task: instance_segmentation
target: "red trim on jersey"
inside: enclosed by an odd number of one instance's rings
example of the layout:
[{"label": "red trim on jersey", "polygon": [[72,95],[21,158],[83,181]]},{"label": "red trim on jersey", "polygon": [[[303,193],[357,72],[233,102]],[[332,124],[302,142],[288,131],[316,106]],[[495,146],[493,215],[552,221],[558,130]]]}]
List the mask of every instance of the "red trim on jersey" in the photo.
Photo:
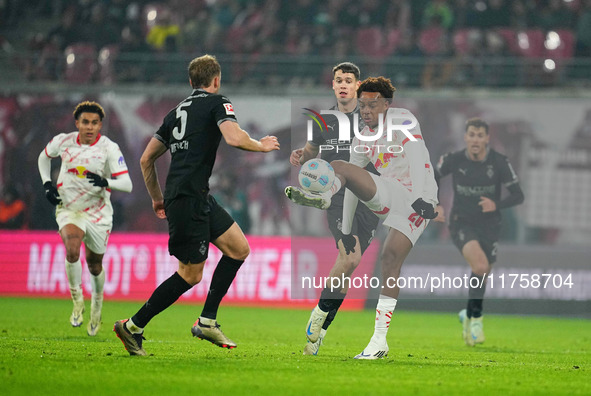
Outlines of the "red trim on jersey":
[{"label": "red trim on jersey", "polygon": [[[100,132],[99,132],[95,141],[89,145],[91,146],[95,145],[97,143],[101,136]],[[76,138],[76,143],[79,145],[81,145],[79,137],[80,133],[81,132],[79,132]]]},{"label": "red trim on jersey", "polygon": [[[413,135],[414,138],[419,139],[423,139],[421,135]],[[405,146],[403,145],[409,141],[411,140],[408,138],[407,138],[403,140],[402,145]]]},{"label": "red trim on jersey", "polygon": [[110,176],[115,177],[116,177],[120,175],[128,173],[128,170],[125,170],[120,172],[114,173]]},{"label": "red trim on jersey", "polygon": [[380,215],[385,214],[389,212],[390,208],[387,207],[385,208],[381,211],[372,211],[376,214]]},{"label": "red trim on jersey", "polygon": [[63,184],[64,183],[59,183],[58,185],[57,183],[56,189],[60,188]]},{"label": "red trim on jersey", "polygon": [[430,164],[427,164],[426,162],[425,167],[425,168],[429,169],[430,168]]},{"label": "red trim on jersey", "polygon": [[110,194],[112,191],[110,188],[106,188],[106,192],[107,190]]},{"label": "red trim on jersey", "polygon": [[47,157],[53,159],[53,158],[57,158],[57,156],[55,157],[50,156],[47,151],[47,146],[46,148],[45,146],[44,151]]}]

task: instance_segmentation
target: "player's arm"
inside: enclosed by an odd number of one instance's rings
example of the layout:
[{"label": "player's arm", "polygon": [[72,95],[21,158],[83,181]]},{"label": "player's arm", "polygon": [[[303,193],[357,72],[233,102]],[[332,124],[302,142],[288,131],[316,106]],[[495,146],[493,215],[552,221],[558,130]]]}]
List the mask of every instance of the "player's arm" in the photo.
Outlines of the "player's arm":
[{"label": "player's arm", "polygon": [[436,213],[433,206],[422,199],[422,194],[424,190],[425,176],[425,168],[428,164],[424,154],[427,150],[417,122],[417,127],[412,132],[417,141],[406,141],[403,145],[404,150],[409,161],[409,171],[412,184],[412,208],[422,217],[426,219],[433,219],[437,217]]},{"label": "player's arm", "polygon": [[294,166],[300,166],[306,162],[311,159],[316,158],[319,152],[319,146],[316,145],[308,141],[305,146],[299,149],[293,150],[290,156],[290,163]]},{"label": "player's arm", "polygon": [[140,164],[145,184],[152,201],[154,210],[159,218],[165,218],[163,196],[159,181],[155,164],[155,161],[167,151],[167,147],[162,142],[155,138],[152,138],[143,153],[140,159]]},{"label": "player's arm", "polygon": [[107,162],[106,166],[110,171],[104,173],[110,173],[111,177],[107,178],[95,173],[88,171],[86,173],[86,177],[93,186],[100,187],[125,192],[132,192],[133,187],[125,161],[118,145],[113,142],[106,148],[107,156]]},{"label": "player's arm", "polygon": [[242,129],[240,127],[236,121],[228,120],[223,122],[218,126],[227,144],[234,147],[247,151],[260,152],[268,152],[274,150],[279,150],[279,144],[277,138],[274,136],[266,136],[258,140],[252,139],[248,133]]},{"label": "player's arm", "polygon": [[45,192],[46,197],[51,204],[55,206],[62,202],[58,192],[57,188],[52,184],[51,177],[51,157],[47,150],[54,148],[53,139],[47,146],[40,154],[38,158],[38,168]]}]

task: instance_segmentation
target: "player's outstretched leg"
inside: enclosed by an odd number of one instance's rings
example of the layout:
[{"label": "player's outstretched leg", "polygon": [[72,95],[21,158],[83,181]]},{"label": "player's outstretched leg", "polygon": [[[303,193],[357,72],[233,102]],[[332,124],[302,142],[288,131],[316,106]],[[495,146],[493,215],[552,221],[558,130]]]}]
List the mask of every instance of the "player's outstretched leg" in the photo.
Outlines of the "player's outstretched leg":
[{"label": "player's outstretched leg", "polygon": [[194,324],[191,330],[194,337],[209,341],[215,345],[224,348],[232,349],[237,347],[237,344],[230,339],[221,331],[220,326],[215,319],[199,318]]},{"label": "player's outstretched leg", "polygon": [[127,328],[126,324],[130,319],[126,319],[115,322],[113,331],[115,332],[117,336],[122,342],[125,348],[129,353],[130,355],[145,356],[146,353],[142,346],[142,343],[145,338],[143,336],[143,332],[139,334],[134,334]]},{"label": "player's outstretched leg", "polygon": [[82,289],[79,288],[75,289],[71,288],[70,290],[73,303],[73,309],[72,313],[70,317],[70,322],[73,327],[80,327],[83,322],[83,314],[85,310],[83,294]]},{"label": "player's outstretched leg", "polygon": [[331,195],[326,193],[322,194],[308,192],[298,187],[294,186],[289,186],[285,188],[285,193],[288,198],[293,202],[300,205],[313,207],[324,210],[329,208],[331,204]]},{"label": "player's outstretched leg", "polygon": [[323,325],[329,312],[326,312],[320,309],[318,305],[316,305],[313,310],[306,326],[306,336],[309,341],[313,343],[317,342],[320,336]]},{"label": "player's outstretched leg", "polygon": [[316,342],[311,342],[308,340],[303,350],[303,355],[317,355],[320,347],[322,344],[327,331],[326,329],[321,329],[320,334]]}]

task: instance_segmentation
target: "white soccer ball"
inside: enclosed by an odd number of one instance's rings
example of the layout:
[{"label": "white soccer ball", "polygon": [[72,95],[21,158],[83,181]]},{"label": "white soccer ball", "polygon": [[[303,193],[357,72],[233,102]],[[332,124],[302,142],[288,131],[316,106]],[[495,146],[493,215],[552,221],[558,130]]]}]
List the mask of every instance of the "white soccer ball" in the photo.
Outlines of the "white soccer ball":
[{"label": "white soccer ball", "polygon": [[311,159],[302,165],[298,177],[300,185],[306,190],[311,192],[320,193],[328,191],[333,185],[335,178],[335,173],[333,168],[327,161],[320,159]]}]

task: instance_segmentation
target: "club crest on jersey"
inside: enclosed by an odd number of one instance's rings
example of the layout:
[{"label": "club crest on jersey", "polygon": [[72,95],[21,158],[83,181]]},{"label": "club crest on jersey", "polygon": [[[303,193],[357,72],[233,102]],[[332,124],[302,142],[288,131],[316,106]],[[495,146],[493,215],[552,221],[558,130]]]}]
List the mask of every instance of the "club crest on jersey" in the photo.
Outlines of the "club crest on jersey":
[{"label": "club crest on jersey", "polygon": [[233,115],[235,114],[233,109],[233,105],[230,103],[225,103],[223,104],[227,115]]},{"label": "club crest on jersey", "polygon": [[490,178],[492,178],[494,175],[493,165],[488,165],[487,168],[488,168],[486,172],[487,176]]}]

